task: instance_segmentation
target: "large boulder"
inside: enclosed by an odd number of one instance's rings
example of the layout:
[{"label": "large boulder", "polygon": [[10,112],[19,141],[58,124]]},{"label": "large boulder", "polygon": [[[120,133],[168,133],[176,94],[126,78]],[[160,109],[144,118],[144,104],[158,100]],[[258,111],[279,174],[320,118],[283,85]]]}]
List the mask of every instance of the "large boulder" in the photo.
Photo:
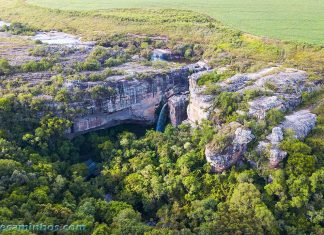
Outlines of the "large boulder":
[{"label": "large boulder", "polygon": [[316,119],[317,119],[316,115],[312,113],[308,110],[300,110],[302,111],[294,112],[293,114],[286,116],[284,121],[281,125],[282,128],[288,130],[292,130],[296,139],[304,139],[315,126],[316,124]]},{"label": "large boulder", "polygon": [[269,156],[269,166],[272,168],[276,168],[278,167],[280,162],[287,156],[287,152],[281,150],[281,149],[277,147],[273,147],[270,149]]},{"label": "large boulder", "polygon": [[267,136],[267,141],[259,141],[258,151],[264,153],[268,152],[269,158],[269,163],[270,167],[274,168],[278,167],[280,162],[287,156],[287,152],[280,150],[280,144],[284,138],[283,131],[292,131],[293,137],[300,140],[305,138],[311,131],[315,127],[316,123],[316,115],[312,113],[308,110],[302,110],[293,113],[290,115],[285,116],[285,120],[278,126],[273,128],[271,134]]},{"label": "large boulder", "polygon": [[272,129],[272,133],[268,136],[267,137],[268,140],[273,144],[281,142],[284,138],[284,135],[281,127],[275,127]]},{"label": "large boulder", "polygon": [[246,151],[247,147],[247,144],[251,142],[254,138],[254,136],[249,129],[243,128],[241,124],[234,122],[222,128],[216,136],[213,141],[206,146],[205,151],[206,160],[210,163],[212,167],[212,171],[220,173],[234,165],[238,162]]}]

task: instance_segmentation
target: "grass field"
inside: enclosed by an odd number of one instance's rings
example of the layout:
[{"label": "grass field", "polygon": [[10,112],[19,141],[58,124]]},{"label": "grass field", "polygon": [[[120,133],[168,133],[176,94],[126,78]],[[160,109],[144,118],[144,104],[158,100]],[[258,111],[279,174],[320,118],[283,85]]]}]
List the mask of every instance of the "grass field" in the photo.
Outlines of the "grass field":
[{"label": "grass field", "polygon": [[203,1],[199,0],[130,0],[37,0],[27,0],[28,3],[46,7],[69,10],[90,10],[120,8],[164,8],[185,9],[207,14],[234,28],[257,35],[286,40],[305,42],[320,44],[324,44],[324,0],[226,0],[207,0]]}]

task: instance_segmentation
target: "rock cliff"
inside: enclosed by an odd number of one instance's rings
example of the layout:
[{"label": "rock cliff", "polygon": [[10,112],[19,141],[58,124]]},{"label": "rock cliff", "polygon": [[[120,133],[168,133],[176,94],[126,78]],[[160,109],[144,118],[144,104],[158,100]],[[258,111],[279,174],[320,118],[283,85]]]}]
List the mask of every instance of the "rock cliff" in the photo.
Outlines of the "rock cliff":
[{"label": "rock cliff", "polygon": [[189,101],[189,99],[188,94],[179,94],[181,95],[176,95],[171,97],[168,101],[169,113],[170,120],[172,125],[175,126],[176,126],[180,125],[183,121],[187,119],[187,109]]},{"label": "rock cliff", "polygon": [[198,81],[203,74],[207,73],[207,71],[202,71],[204,72],[197,73],[190,76],[189,81],[189,104],[187,109],[188,121],[193,124],[199,124],[205,119],[209,119],[210,111],[211,113],[211,108],[213,101],[214,96],[204,94],[205,88],[206,87],[200,86],[198,85]]},{"label": "rock cliff", "polygon": [[130,64],[126,64],[119,68],[127,75],[109,77],[106,81],[100,82],[82,82],[80,81],[68,82],[64,85],[71,91],[77,89],[84,90],[88,90],[96,86],[108,88],[113,90],[112,94],[96,99],[85,96],[81,102],[71,104],[79,109],[83,110],[83,115],[75,118],[71,133],[73,135],[86,132],[97,129],[106,128],[125,123],[136,123],[150,125],[156,121],[157,117],[156,110],[161,103],[169,103],[170,116],[172,124],[178,125],[185,119],[186,115],[185,111],[187,103],[184,93],[188,92],[189,86],[188,76],[193,73],[206,69],[203,65],[199,64],[191,65],[165,70],[150,70],[139,65]]}]

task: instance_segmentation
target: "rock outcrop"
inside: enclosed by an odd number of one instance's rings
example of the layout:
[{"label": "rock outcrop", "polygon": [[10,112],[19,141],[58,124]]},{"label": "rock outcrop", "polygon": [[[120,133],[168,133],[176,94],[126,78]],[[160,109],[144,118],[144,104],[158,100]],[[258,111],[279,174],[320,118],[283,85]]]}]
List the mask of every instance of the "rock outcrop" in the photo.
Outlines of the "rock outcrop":
[{"label": "rock outcrop", "polygon": [[170,119],[171,123],[173,126],[177,126],[181,124],[183,121],[187,119],[187,107],[189,102],[188,95],[189,94],[180,94],[182,95],[177,95],[173,96],[168,100],[169,114]]},{"label": "rock outcrop", "polygon": [[200,124],[204,119],[208,119],[211,110],[212,102],[214,97],[211,95],[204,95],[205,87],[201,86],[198,85],[198,81],[202,75],[206,73],[205,71],[203,72],[197,73],[190,76],[189,81],[189,103],[187,111],[188,119],[189,123],[196,124],[194,123]]},{"label": "rock outcrop", "polygon": [[207,161],[211,164],[213,172],[222,172],[238,162],[238,160],[242,157],[246,150],[248,144],[255,138],[251,131],[247,129],[243,128],[241,124],[235,122],[231,122],[228,126],[224,127],[218,134],[222,141],[224,141],[223,136],[227,139],[225,146],[221,147],[222,143],[217,142],[217,136],[212,142],[207,145],[205,150],[205,154]]},{"label": "rock outcrop", "polygon": [[280,144],[282,140],[283,142],[284,136],[284,131],[292,131],[294,138],[301,140],[305,138],[311,131],[315,127],[316,123],[316,115],[311,113],[309,110],[302,110],[286,116],[284,121],[277,127],[274,127],[271,134],[267,136],[267,141],[261,141],[259,144],[258,149],[260,153],[267,153],[268,151],[269,157],[269,165],[274,168],[278,167],[280,162],[287,156],[287,152],[280,150]]},{"label": "rock outcrop", "polygon": [[[275,67],[262,70],[256,73],[244,74],[239,74],[223,80],[215,84],[219,87],[220,92],[236,92],[241,95],[250,90],[258,91],[258,96],[248,102],[246,110],[238,110],[237,113],[260,119],[264,119],[268,111],[272,109],[277,109],[286,112],[294,110],[302,101],[302,93],[314,91],[317,87],[314,83],[308,80],[308,76],[306,72],[294,69],[281,69]],[[272,133],[263,141],[259,143],[258,150],[266,150],[269,157],[271,166],[276,167],[288,154],[281,150],[279,146],[284,137],[284,130],[292,129],[295,134],[295,138],[302,139],[314,128],[316,121],[316,116],[308,111],[304,110],[292,114],[285,117],[285,121],[277,127],[273,128]],[[224,148],[219,149],[215,147],[214,143],[207,145],[205,151],[206,159],[212,166],[215,172],[220,172],[228,168],[236,163],[244,153],[246,145],[252,140],[252,135],[251,131],[237,128],[237,132],[230,137],[231,141],[225,144]],[[192,122],[196,122],[200,123],[203,119],[210,119],[214,112],[218,109],[212,106],[212,101],[214,97],[204,94],[205,87],[198,85],[199,78],[207,72],[203,72],[192,75],[190,79],[190,102],[188,108],[188,119]],[[223,125],[220,132],[228,127]],[[242,137],[242,141],[239,141],[239,137]]]},{"label": "rock outcrop", "polygon": [[266,113],[270,110],[274,108],[276,108],[280,110],[283,110],[282,104],[283,106],[283,100],[282,100],[276,96],[264,96],[259,98],[258,98],[250,102],[248,102],[250,108],[249,109],[248,113],[250,116],[254,116],[258,118],[259,119],[263,119],[266,117]]},{"label": "rock outcrop", "polygon": [[280,125],[283,129],[290,130],[292,130],[295,138],[300,140],[305,138],[309,133],[315,127],[316,123],[316,115],[312,113],[308,110],[301,110],[285,117],[285,121]]}]

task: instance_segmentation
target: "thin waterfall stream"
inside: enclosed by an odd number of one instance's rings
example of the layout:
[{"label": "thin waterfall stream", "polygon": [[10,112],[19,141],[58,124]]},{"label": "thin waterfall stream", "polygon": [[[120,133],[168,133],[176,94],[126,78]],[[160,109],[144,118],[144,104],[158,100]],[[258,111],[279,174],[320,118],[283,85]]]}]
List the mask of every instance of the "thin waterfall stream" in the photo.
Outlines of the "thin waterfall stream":
[{"label": "thin waterfall stream", "polygon": [[163,132],[165,128],[167,122],[167,118],[168,104],[166,104],[168,103],[164,104],[160,112],[156,128],[156,131],[161,132]]}]

